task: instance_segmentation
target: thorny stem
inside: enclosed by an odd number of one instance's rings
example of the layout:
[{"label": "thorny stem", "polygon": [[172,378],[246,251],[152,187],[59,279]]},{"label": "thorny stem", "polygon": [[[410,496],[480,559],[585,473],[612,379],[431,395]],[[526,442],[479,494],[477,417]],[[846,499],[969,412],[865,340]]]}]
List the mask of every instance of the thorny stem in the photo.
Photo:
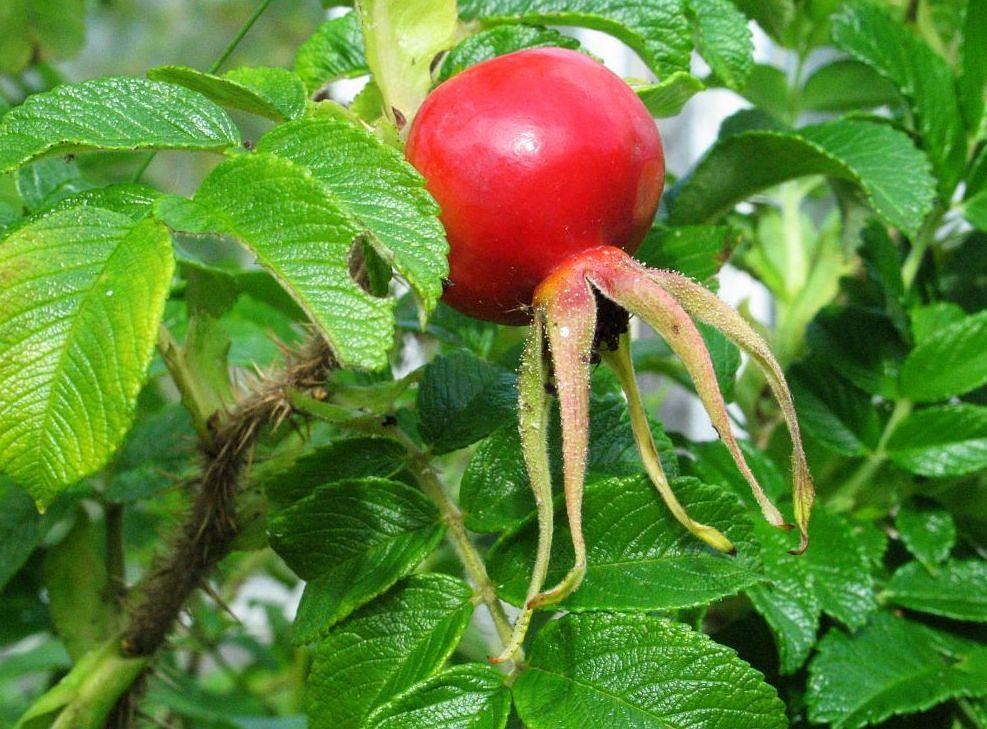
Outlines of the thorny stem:
[{"label": "thorny stem", "polygon": [[[208,70],[209,74],[214,74],[222,67],[257,21],[274,0],[261,0],[258,6],[241,27],[236,35],[224,49]],[[157,152],[155,151],[147,154],[142,162],[135,171],[131,179],[131,183],[137,183],[156,156]]]},{"label": "thorny stem", "polygon": [[883,430],[876,448],[834,494],[828,502],[831,509],[839,513],[849,511],[854,507],[858,493],[870,481],[887,459],[887,445],[893,433],[902,420],[910,414],[913,404],[910,400],[902,399],[897,402]]}]

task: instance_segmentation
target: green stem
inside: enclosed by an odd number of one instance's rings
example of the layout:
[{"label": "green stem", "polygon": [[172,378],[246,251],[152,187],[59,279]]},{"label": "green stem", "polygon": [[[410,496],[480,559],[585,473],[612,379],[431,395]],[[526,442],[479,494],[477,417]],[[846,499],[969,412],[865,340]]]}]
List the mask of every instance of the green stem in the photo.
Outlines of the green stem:
[{"label": "green stem", "polygon": [[[226,62],[244,38],[273,1],[274,0],[261,0],[258,6],[217,58],[209,68],[208,73],[215,74]],[[156,156],[157,151],[148,153],[135,171],[131,178],[131,183],[137,183],[141,178]]]},{"label": "green stem", "polygon": [[894,431],[900,422],[910,414],[913,404],[910,400],[902,399],[897,402],[894,409],[885,426],[876,448],[834,494],[828,502],[831,509],[837,513],[850,511],[854,507],[859,490],[868,483],[887,459],[887,445]]},{"label": "green stem", "polygon": [[915,238],[912,246],[902,266],[902,281],[907,292],[913,284],[925,255],[933,240],[935,232],[944,214],[942,210],[937,208],[926,220],[918,234]]},{"label": "green stem", "polygon": [[163,322],[159,328],[157,348],[181,396],[182,403],[191,415],[194,427],[203,443],[211,443],[212,433],[208,424],[212,411],[208,404],[208,399],[201,391],[194,373],[188,366],[181,349],[168,328]]}]

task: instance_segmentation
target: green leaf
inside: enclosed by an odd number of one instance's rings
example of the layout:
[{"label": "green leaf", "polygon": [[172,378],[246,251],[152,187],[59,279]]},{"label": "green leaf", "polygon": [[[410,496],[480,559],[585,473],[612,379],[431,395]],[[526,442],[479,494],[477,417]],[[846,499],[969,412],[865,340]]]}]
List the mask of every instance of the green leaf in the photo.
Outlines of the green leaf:
[{"label": "green leaf", "polygon": [[812,74],[806,82],[799,97],[800,108],[806,111],[833,112],[846,112],[871,109],[882,106],[894,107],[900,102],[901,98],[895,86],[869,66],[853,59],[838,59],[821,67]]},{"label": "green leaf", "polygon": [[957,304],[946,301],[940,301],[921,306],[912,307],[909,312],[912,335],[916,345],[921,344],[941,330],[963,319],[966,315],[965,311]]},{"label": "green leaf", "polygon": [[513,372],[482,360],[463,351],[454,351],[448,355],[436,357],[425,369],[418,393],[419,432],[425,442],[429,443],[435,453],[446,453],[469,445],[487,436],[507,419],[513,419],[517,401],[516,378]]},{"label": "green leaf", "polygon": [[914,235],[932,206],[935,195],[935,182],[930,175],[928,161],[907,135],[886,124],[847,119],[824,123],[792,131],[755,130],[735,134],[719,141],[700,162],[691,175],[680,183],[681,188],[671,207],[670,222],[675,225],[713,222],[752,194],[785,181],[808,175],[823,175],[852,182],[860,186],[874,210],[885,221]]},{"label": "green leaf", "polygon": [[49,206],[69,196],[93,186],[90,182],[83,179],[78,165],[65,159],[49,158],[39,160],[18,170],[17,179],[17,190],[25,206],[30,210],[38,210]]},{"label": "green leaf", "polygon": [[376,710],[369,719],[369,724],[377,729],[418,729],[425,727],[432,729],[502,729],[506,724],[511,706],[510,690],[504,685],[504,675],[491,666],[477,663],[468,663],[451,667],[423,681]]},{"label": "green leaf", "polygon": [[287,160],[267,154],[243,155],[222,163],[205,178],[192,202],[168,196],[159,200],[155,213],[172,227],[187,232],[223,232],[238,238],[257,256],[258,262],[275,276],[325,336],[341,366],[377,369],[385,365],[393,334],[393,301],[370,296],[350,277],[349,256],[353,241],[363,232],[362,226],[343,211],[321,182],[306,169]]},{"label": "green leaf", "polygon": [[580,49],[580,44],[577,39],[564,35],[556,30],[540,26],[524,25],[503,25],[478,32],[469,36],[460,42],[445,56],[440,67],[437,81],[441,83],[471,66],[515,51],[528,48],[559,47],[571,49]]},{"label": "green leaf", "polygon": [[980,192],[964,200],[962,207],[964,216],[969,223],[980,230],[987,230],[987,190],[981,190]]},{"label": "green leaf", "polygon": [[0,247],[0,449],[5,453],[5,472],[26,487],[42,507],[63,488],[103,466],[129,429],[136,401],[150,363],[174,265],[169,234],[162,224],[149,220],[136,223],[122,215],[93,207],[57,212],[16,230]]},{"label": "green leaf", "polygon": [[803,665],[815,643],[821,614],[825,612],[851,628],[861,627],[876,607],[871,569],[866,546],[846,520],[824,508],[818,508],[814,512],[810,527],[810,548],[802,555],[789,555],[790,540],[784,533],[759,520],[755,520],[755,535],[762,544],[761,556],[768,581],[748,589],[747,593],[756,609],[765,619],[771,628],[778,646],[782,673],[794,673]]},{"label": "green leaf", "polygon": [[420,320],[423,324],[442,293],[442,280],[448,273],[448,245],[443,227],[438,219],[439,207],[426,190],[423,178],[404,158],[401,152],[383,143],[372,133],[338,118],[323,117],[296,121],[278,126],[257,143],[258,150],[288,159],[307,170],[324,185],[339,208],[369,232],[370,241],[375,251],[407,280],[421,304]]},{"label": "green leaf", "polygon": [[42,538],[41,521],[34,504],[26,492],[9,481],[0,477],[0,592],[24,564]]},{"label": "green leaf", "polygon": [[951,69],[946,61],[909,29],[876,4],[857,3],[843,6],[832,20],[832,36],[835,44],[860,61],[867,64],[895,85],[908,102],[923,140],[923,147],[932,161],[943,191],[947,194],[954,188],[961,172],[966,152],[965,137]]},{"label": "green leaf", "polygon": [[[583,503],[584,529],[588,552],[587,574],[581,586],[561,604],[568,610],[665,610],[695,606],[732,594],[759,581],[758,545],[753,539],[751,521],[740,501],[731,494],[691,479],[673,479],[672,486],[694,520],[720,528],[738,549],[738,556],[727,556],[704,545],[675,520],[648,479],[636,476],[592,481],[587,485]],[[524,525],[498,542],[489,552],[488,567],[500,596],[513,604],[522,605],[535,559],[538,524],[531,518]],[[552,584],[563,577],[569,565],[571,548],[567,533],[557,530],[553,543],[552,560],[547,579]],[[559,524],[567,523],[560,505],[556,519]]]},{"label": "green leaf", "polygon": [[177,86],[134,78],[100,78],[72,85],[60,86],[51,91],[31,96],[0,118],[0,172],[9,171],[41,155],[90,150],[185,149],[220,151],[240,144],[239,133],[227,113],[200,94]]},{"label": "green leaf", "polygon": [[906,505],[901,508],[895,518],[895,526],[902,541],[909,551],[932,573],[936,572],[936,565],[944,561],[949,555],[956,541],[956,527],[952,517],[946,510],[937,507],[929,508]]},{"label": "green leaf", "polygon": [[982,61],[984,49],[987,48],[987,3],[983,0],[967,0],[958,65],[958,74],[957,87],[960,105],[964,115],[968,131],[973,132],[978,129],[983,115],[987,85],[987,69]]},{"label": "green leaf", "polygon": [[899,370],[907,348],[891,321],[881,313],[855,306],[830,306],[820,312],[807,330],[806,339],[814,353],[841,375],[866,392],[894,399],[898,394]]},{"label": "green leaf", "polygon": [[[790,112],[790,107],[788,79],[784,71],[774,66],[757,63],[753,67],[744,86],[737,90],[739,94],[752,103],[757,110],[767,113],[776,120],[781,121],[788,119]],[[721,135],[723,129],[721,125]]]},{"label": "green leaf", "polygon": [[676,71],[688,71],[691,42],[687,18],[680,0],[654,0],[645,5],[633,0],[464,0],[459,3],[461,16],[467,20],[478,20],[484,25],[498,25],[510,23],[529,23],[559,26],[577,26],[595,29],[612,35],[635,51],[650,68],[662,78]]},{"label": "green leaf", "polygon": [[307,709],[311,729],[358,729],[364,725],[371,712],[422,680],[435,673],[451,653],[469,622],[472,613],[471,590],[464,582],[445,575],[429,574],[412,576],[372,603],[365,606],[333,629],[317,648],[307,683]]},{"label": "green leaf", "polygon": [[943,477],[963,475],[987,468],[987,407],[970,404],[957,404],[926,408],[912,413],[895,430],[887,445],[888,455],[895,464],[913,473],[931,477]]},{"label": "green leaf", "polygon": [[792,367],[788,376],[801,426],[822,445],[839,454],[852,457],[866,455],[876,446],[880,436],[881,424],[869,395],[843,379],[829,366],[808,360]]},{"label": "green leaf", "polygon": [[375,598],[408,573],[436,546],[444,531],[437,510],[419,491],[400,483],[377,478],[331,482],[279,512],[268,522],[272,547],[300,577],[308,581],[297,615],[294,628],[296,642],[310,642],[355,609]]},{"label": "green leaf", "polygon": [[697,49],[717,78],[730,88],[735,89],[743,88],[753,68],[753,42],[747,19],[737,6],[727,0],[686,0],[686,7],[693,25]]},{"label": "green leaf", "polygon": [[716,275],[729,256],[730,249],[736,244],[736,235],[729,226],[693,225],[670,227],[655,224],[636,253],[637,258],[652,268],[667,268],[704,282]]},{"label": "green leaf", "polygon": [[898,569],[887,584],[884,595],[888,602],[915,611],[966,621],[987,622],[987,562],[977,559],[962,561],[948,561],[938,566],[935,574],[930,573],[924,566],[917,562],[910,562]]},{"label": "green leaf", "polygon": [[964,318],[936,331],[923,340],[908,356],[902,366],[900,376],[900,387],[902,395],[917,402],[926,402],[946,399],[976,389],[987,382],[987,310]]},{"label": "green leaf", "polygon": [[73,660],[77,661],[110,637],[116,629],[116,617],[117,595],[107,572],[103,531],[94,524],[84,510],[77,509],[73,527],[62,542],[47,552],[44,564],[44,585],[48,595],[49,607],[57,632]]},{"label": "green leaf", "polygon": [[737,0],[736,5],[749,17],[755,21],[772,38],[783,46],[791,47],[790,30],[796,15],[796,9],[794,0]]},{"label": "green leaf", "polygon": [[43,60],[56,60],[72,56],[81,49],[85,40],[85,21],[86,5],[85,0],[6,0],[0,7],[0,28],[4,29],[0,42],[0,73],[18,74],[31,62],[32,55],[37,52]]},{"label": "green leaf", "polygon": [[644,104],[653,117],[669,117],[677,115],[688,101],[697,93],[705,88],[704,83],[689,73],[682,71],[676,71],[658,83],[650,84],[639,84],[631,83],[632,88]]},{"label": "green leaf", "polygon": [[513,687],[515,705],[524,724],[531,729],[570,726],[592,729],[631,727],[638,729],[698,729],[717,725],[734,729],[780,729],[787,726],[783,705],[761,674],[739,659],[733,650],[719,645],[685,625],[646,615],[598,613],[569,615],[548,625],[539,633],[531,649],[526,666]]},{"label": "green leaf", "polygon": [[245,67],[232,70],[220,76],[199,71],[191,67],[170,65],[152,68],[146,73],[149,79],[178,85],[196,91],[222,106],[238,109],[279,121],[294,119],[302,115],[306,107],[307,97],[304,85],[297,75],[285,69],[270,67]]},{"label": "green leaf", "polygon": [[363,75],[369,73],[358,16],[354,11],[340,17],[325,21],[308,40],[299,47],[295,59],[295,72],[303,81],[309,94],[313,94],[326,84],[335,80]]},{"label": "green leaf", "polygon": [[831,630],[819,644],[819,652],[811,663],[807,699],[810,720],[837,729],[852,729],[878,723],[892,716],[921,711],[951,698],[987,695],[987,647],[884,613],[878,613],[868,625],[852,637],[836,629]]}]

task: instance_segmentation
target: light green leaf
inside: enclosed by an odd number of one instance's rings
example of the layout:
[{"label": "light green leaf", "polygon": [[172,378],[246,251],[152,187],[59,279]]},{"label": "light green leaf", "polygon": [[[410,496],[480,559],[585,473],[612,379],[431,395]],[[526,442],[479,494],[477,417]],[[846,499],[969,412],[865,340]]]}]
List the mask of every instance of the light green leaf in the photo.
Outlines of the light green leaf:
[{"label": "light green leaf", "polygon": [[329,483],[277,513],[268,523],[272,547],[300,577],[308,581],[294,625],[296,642],[310,642],[353,611],[383,592],[413,569],[439,543],[443,530],[436,508],[418,491],[400,483],[377,478],[362,478]]},{"label": "light green leaf", "polygon": [[987,310],[964,318],[943,328],[928,336],[908,356],[902,366],[900,376],[900,387],[902,395],[917,402],[926,402],[940,400],[965,393],[987,383]]},{"label": "light green leaf", "polygon": [[303,81],[309,94],[313,94],[326,84],[335,80],[363,75],[369,73],[358,16],[354,11],[340,17],[325,21],[308,40],[299,47],[295,59],[295,72]]},{"label": "light green leaf", "polygon": [[504,675],[491,666],[477,663],[468,663],[451,667],[423,681],[376,710],[369,719],[369,724],[377,729],[493,729],[502,729],[506,724],[511,706],[510,690],[504,685]]},{"label": "light green leaf", "polygon": [[46,154],[91,150],[188,149],[219,151],[240,144],[239,132],[226,112],[201,95],[182,87],[134,78],[117,77],[98,79],[71,85],[62,85],[51,91],[31,96],[0,118],[0,172],[11,170],[28,161]]},{"label": "light green leaf", "polygon": [[884,595],[888,602],[912,610],[964,621],[987,622],[987,561],[974,559],[963,561],[948,561],[938,566],[934,575],[918,562],[910,562],[898,569],[887,584]]},{"label": "light green leaf", "polygon": [[987,231],[987,188],[964,200],[962,207],[964,216],[971,225],[983,231]]},{"label": "light green leaf", "polygon": [[0,592],[24,564],[42,538],[41,521],[33,502],[25,491],[4,478],[0,477]]},{"label": "light green leaf", "polygon": [[801,426],[821,444],[834,452],[847,456],[862,456],[870,452],[876,445],[880,434],[881,424],[869,395],[843,379],[831,367],[808,360],[792,367],[788,376]]},{"label": "light green leaf", "polygon": [[602,31],[615,37],[635,51],[650,68],[663,78],[676,71],[688,71],[691,41],[688,23],[681,0],[653,0],[645,5],[635,0],[464,0],[459,3],[462,16],[468,20],[478,20],[484,25],[499,25],[509,23],[532,23],[559,26],[580,26]]},{"label": "light green leaf", "polygon": [[739,94],[752,103],[755,109],[766,113],[778,121],[787,120],[790,114],[790,105],[788,79],[784,71],[772,65],[757,63],[753,67],[744,86],[737,90]]},{"label": "light green leaf", "polygon": [[972,133],[978,129],[983,115],[987,85],[987,66],[983,62],[983,53],[987,45],[987,2],[983,0],[967,0],[959,57],[957,86],[960,105],[964,114],[968,131]]},{"label": "light green leaf", "polygon": [[911,324],[912,335],[916,345],[921,344],[941,330],[963,319],[966,315],[965,311],[957,304],[947,301],[939,301],[928,304],[914,307],[908,311]]},{"label": "light green leaf", "polygon": [[507,419],[513,419],[517,401],[516,378],[514,373],[462,351],[453,351],[449,355],[436,357],[426,368],[419,388],[417,401],[420,434],[436,453],[446,453],[467,446],[487,436]]},{"label": "light green leaf", "polygon": [[932,161],[942,189],[947,195],[955,186],[961,172],[966,152],[965,138],[952,72],[946,60],[937,54],[905,25],[891,17],[889,12],[875,4],[857,3],[844,5],[832,20],[832,36],[836,45],[870,66],[896,86],[908,102],[923,140],[922,146]]},{"label": "light green leaf", "polygon": [[[561,604],[568,610],[662,610],[689,607],[734,593],[761,580],[757,543],[753,540],[751,519],[738,499],[731,494],[691,479],[676,479],[671,484],[692,518],[722,530],[738,549],[738,556],[729,556],[716,552],[699,541],[675,520],[650,482],[642,476],[597,480],[586,485],[583,510],[588,556],[587,574],[580,588]],[[488,566],[499,596],[517,606],[523,603],[535,557],[538,524],[532,519],[497,543],[488,556]],[[562,578],[569,566],[571,547],[567,532],[557,532],[553,541],[552,560],[547,579],[550,584]],[[563,510],[559,509],[557,523],[566,524]]]},{"label": "light green leaf", "polygon": [[136,223],[120,214],[94,208],[60,211],[19,228],[0,247],[0,451],[4,451],[6,473],[29,489],[39,505],[47,505],[60,490],[103,466],[129,429],[137,397],[150,362],[174,266],[169,234],[162,224],[149,220]]},{"label": "light green leaf", "polygon": [[686,5],[693,27],[698,51],[717,78],[730,88],[735,89],[743,88],[753,68],[753,42],[747,19],[737,6],[727,0],[686,0]]},{"label": "light green leaf", "polygon": [[678,71],[671,74],[660,82],[652,84],[636,84],[631,81],[631,86],[651,114],[656,117],[669,117],[677,115],[688,101],[697,93],[705,88],[702,81],[688,73],[683,71]]},{"label": "light green leaf", "polygon": [[987,695],[987,647],[882,612],[855,635],[850,636],[837,629],[831,630],[819,644],[819,652],[811,663],[807,699],[810,720],[837,729],[852,729],[878,723],[892,716],[917,712],[952,698]]},{"label": "light green leaf", "polygon": [[834,112],[845,112],[871,109],[882,106],[895,106],[900,102],[901,97],[893,84],[866,64],[852,59],[838,59],[821,67],[812,74],[806,82],[799,97],[800,108],[807,111]]},{"label": "light green leaf", "polygon": [[917,506],[906,505],[901,508],[895,518],[895,526],[902,541],[907,548],[930,572],[935,573],[937,569],[936,565],[944,561],[949,555],[956,541],[956,527],[952,517],[946,510],[939,508],[924,508]]},{"label": "light green leaf", "polygon": [[350,275],[348,260],[352,244],[364,229],[342,209],[321,183],[308,170],[285,159],[265,154],[252,154],[231,159],[218,166],[203,181],[192,202],[165,196],[156,206],[156,214],[174,228],[188,232],[223,232],[238,238],[256,255],[259,263],[272,273],[323,333],[342,366],[376,369],[385,365],[393,334],[393,300],[374,297],[362,290]]},{"label": "light green leaf", "polygon": [[116,609],[118,595],[111,583],[106,564],[106,546],[103,540],[103,530],[97,528],[83,509],[77,509],[74,524],[64,540],[47,552],[44,564],[44,585],[47,592],[50,612],[57,632],[73,660],[77,661],[110,637],[116,631]]},{"label": "light green leaf", "polygon": [[200,93],[220,105],[245,111],[279,121],[294,119],[302,115],[306,107],[306,90],[300,78],[286,69],[270,67],[245,67],[232,70],[220,76],[199,71],[190,67],[169,65],[152,68],[147,73],[148,79],[179,85]]},{"label": "light green leaf", "polygon": [[471,617],[473,607],[470,588],[461,581],[444,574],[415,575],[400,583],[382,597],[361,609],[333,629],[317,648],[307,683],[307,709],[311,729],[361,729],[372,711],[437,671],[456,646]]},{"label": "light green leaf", "polygon": [[932,477],[956,476],[974,472],[987,467],[987,407],[970,404],[958,404],[926,408],[914,412],[899,425],[890,439],[887,446],[889,456],[895,464],[917,474]]},{"label": "light green leaf", "polygon": [[85,0],[6,0],[0,6],[0,26],[3,30],[0,40],[0,73],[18,74],[30,63],[32,55],[37,51],[43,60],[58,60],[75,54],[82,48],[85,38],[85,23],[86,5]]},{"label": "light green leaf", "polygon": [[914,145],[908,136],[886,124],[857,120],[840,120],[802,128],[792,132],[761,130],[738,133],[717,142],[685,181],[672,205],[669,220],[676,225],[712,222],[754,193],[785,181],[808,175],[822,175],[850,181],[860,186],[874,210],[885,221],[914,235],[931,208],[935,195],[935,182],[931,176],[927,159]]},{"label": "light green leaf", "polygon": [[736,4],[747,16],[751,18],[770,36],[781,45],[791,47],[790,30],[796,15],[796,5],[794,0],[736,0]]},{"label": "light green leaf", "polygon": [[558,47],[572,49],[580,49],[579,41],[556,30],[538,26],[514,24],[498,26],[484,30],[469,36],[455,46],[443,59],[437,80],[441,83],[471,66],[512,52],[528,48]]},{"label": "light green leaf", "polygon": [[432,86],[431,67],[436,56],[454,45],[459,27],[456,1],[452,0],[356,0],[355,4],[363,30],[366,56],[371,72],[384,100],[385,112],[400,126],[401,117],[410,123]]},{"label": "light green leaf", "polygon": [[118,183],[102,187],[92,188],[75,193],[55,203],[47,212],[79,207],[91,207],[100,208],[125,215],[138,222],[151,214],[153,205],[162,193],[146,185],[127,183]]},{"label": "light green leaf", "polygon": [[423,178],[403,157],[399,151],[383,143],[373,134],[338,118],[323,117],[296,121],[278,126],[259,140],[258,149],[290,160],[306,169],[324,185],[339,208],[368,231],[375,251],[407,280],[421,304],[420,320],[423,324],[442,293],[442,281],[448,273],[448,245],[443,227],[438,219],[439,207],[426,190]]},{"label": "light green leaf", "polygon": [[513,687],[515,705],[524,724],[531,729],[578,726],[582,729],[610,729],[617,727],[640,729],[700,729],[717,725],[734,729],[781,729],[787,726],[783,704],[761,674],[739,659],[731,649],[719,645],[685,625],[642,614],[596,613],[567,615],[542,629],[531,648],[526,666]]}]

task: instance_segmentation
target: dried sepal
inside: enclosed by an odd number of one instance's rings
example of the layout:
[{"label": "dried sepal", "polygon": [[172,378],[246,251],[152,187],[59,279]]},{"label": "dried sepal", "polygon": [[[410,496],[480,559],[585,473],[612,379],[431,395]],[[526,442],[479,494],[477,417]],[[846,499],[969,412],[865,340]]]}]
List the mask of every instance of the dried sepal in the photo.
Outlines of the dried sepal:
[{"label": "dried sepal", "polygon": [[654,281],[677,300],[693,317],[716,328],[745,351],[764,374],[786,422],[793,445],[792,459],[794,516],[801,534],[800,545],[791,552],[800,555],[808,546],[808,523],[814,498],[814,487],[805,456],[792,397],[783,373],[767,344],[741,316],[705,287],[673,271],[650,271]]}]

